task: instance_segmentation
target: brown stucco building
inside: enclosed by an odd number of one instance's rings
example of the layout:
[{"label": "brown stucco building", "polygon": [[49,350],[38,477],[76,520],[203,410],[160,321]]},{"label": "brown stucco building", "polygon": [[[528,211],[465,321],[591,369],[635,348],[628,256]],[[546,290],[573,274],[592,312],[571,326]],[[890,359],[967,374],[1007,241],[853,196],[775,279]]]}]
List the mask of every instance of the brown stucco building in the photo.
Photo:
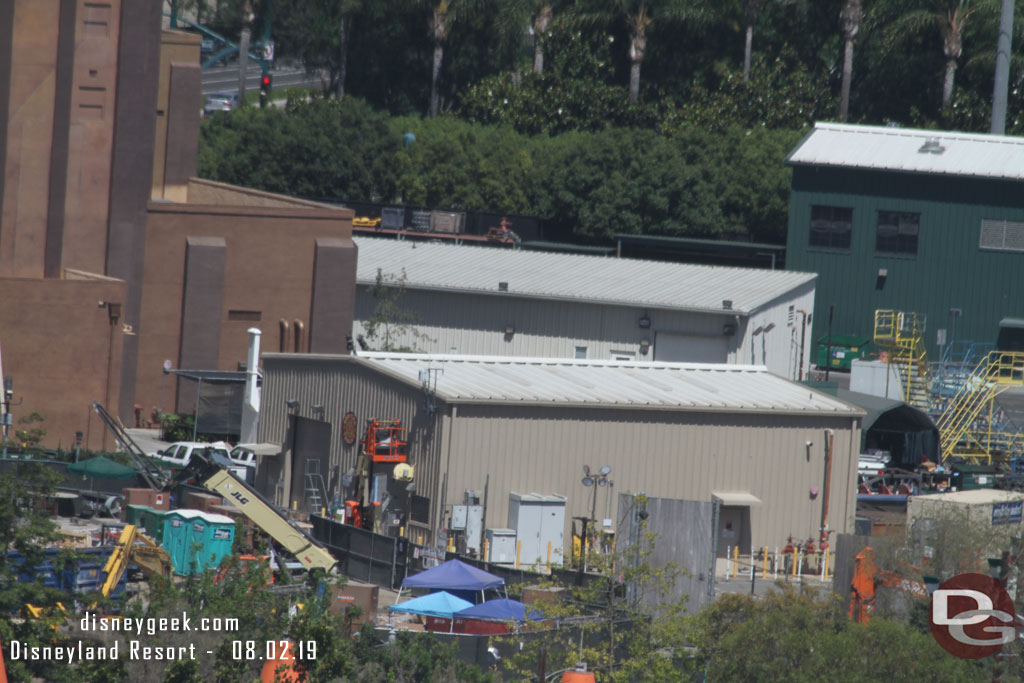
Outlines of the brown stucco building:
[{"label": "brown stucco building", "polygon": [[171,410],[177,398],[174,382],[164,390],[163,361],[182,368],[235,370],[246,359],[247,327],[262,327],[268,348],[344,353],[353,310],[355,254],[348,211],[195,179],[200,103],[199,41],[197,36],[161,30],[160,0],[113,0],[105,2],[27,0],[0,4],[0,345],[4,374],[14,380],[14,420],[35,411],[46,416],[44,446],[70,445],[80,430],[89,449],[113,446],[88,407],[99,399],[130,424],[134,407],[160,404]]}]

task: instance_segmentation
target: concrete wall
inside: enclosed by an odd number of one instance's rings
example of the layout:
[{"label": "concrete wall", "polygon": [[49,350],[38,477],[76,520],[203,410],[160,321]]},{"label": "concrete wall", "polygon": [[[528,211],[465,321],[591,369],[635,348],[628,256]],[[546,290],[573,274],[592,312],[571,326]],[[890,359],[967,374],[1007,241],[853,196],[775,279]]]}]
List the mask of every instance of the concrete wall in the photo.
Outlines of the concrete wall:
[{"label": "concrete wall", "polygon": [[94,449],[114,448],[113,440],[90,406],[94,400],[108,406],[118,404],[119,370],[123,340],[122,315],[115,321],[111,317],[112,308],[106,303],[124,304],[125,282],[106,278],[94,278],[73,280],[0,278],[0,349],[3,355],[3,372],[14,380],[14,394],[12,440],[19,420],[36,410],[46,418],[42,426],[47,432],[43,445],[68,448],[73,444],[76,430],[84,433],[83,447]]},{"label": "concrete wall", "polygon": [[[262,345],[265,350],[277,350],[283,342],[290,351],[308,351],[312,330],[324,350],[344,353],[351,323],[355,272],[355,248],[351,241],[351,212],[347,210],[196,205],[153,202],[149,208],[139,341],[136,399],[149,412],[154,405],[170,410],[178,403],[177,382],[164,380],[162,365],[168,359],[175,368],[236,370],[247,359],[248,327],[263,330]],[[316,319],[312,318],[317,240],[330,239],[341,241],[335,246],[351,258],[323,259],[319,267],[332,271],[333,281],[350,283],[334,291]],[[186,349],[204,349],[201,358]],[[209,367],[185,367],[201,361]]]},{"label": "concrete wall", "polygon": [[165,30],[161,33],[161,59],[156,114],[156,130],[153,163],[152,198],[183,202],[188,199],[188,180],[196,174],[201,98],[200,35],[193,33]]},{"label": "concrete wall", "polygon": [[[773,373],[792,379],[798,378],[801,317],[794,312],[814,309],[814,284],[809,282],[764,307],[748,319],[731,315],[698,313],[466,293],[408,290],[397,300],[397,306],[411,314],[405,330],[390,330],[391,348],[403,347],[426,353],[573,358],[577,346],[586,347],[587,358],[605,360],[621,357],[637,360],[656,360],[658,333],[679,334],[721,340],[726,355],[718,362],[766,364]],[[367,336],[367,323],[373,318],[377,304],[367,284],[357,286],[355,333]],[[805,339],[804,377],[812,358],[809,326]],[[384,348],[384,330],[368,341],[372,348]],[[733,336],[723,336],[723,326],[729,322],[737,328]],[[638,322],[645,314],[651,321],[649,329],[640,328]],[[774,329],[755,335],[753,330],[773,323]],[[514,335],[505,334],[508,326],[514,327]],[[650,343],[645,354],[642,341]]]}]

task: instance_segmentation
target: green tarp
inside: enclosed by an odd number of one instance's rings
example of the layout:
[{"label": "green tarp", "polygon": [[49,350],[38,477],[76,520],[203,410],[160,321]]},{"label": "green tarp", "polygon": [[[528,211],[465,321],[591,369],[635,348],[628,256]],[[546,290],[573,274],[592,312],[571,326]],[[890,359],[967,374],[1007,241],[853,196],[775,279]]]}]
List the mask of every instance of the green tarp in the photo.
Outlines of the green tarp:
[{"label": "green tarp", "polygon": [[97,456],[90,459],[68,465],[67,470],[68,474],[81,475],[99,479],[105,478],[110,479],[128,479],[136,477],[136,469],[126,466],[102,456]]}]

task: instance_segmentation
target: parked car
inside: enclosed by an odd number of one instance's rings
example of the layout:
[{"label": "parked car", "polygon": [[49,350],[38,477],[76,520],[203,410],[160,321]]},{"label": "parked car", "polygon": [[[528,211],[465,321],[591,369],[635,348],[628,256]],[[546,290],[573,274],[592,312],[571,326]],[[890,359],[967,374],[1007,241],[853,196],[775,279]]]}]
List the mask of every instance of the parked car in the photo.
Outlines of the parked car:
[{"label": "parked car", "polygon": [[222,457],[230,459],[230,453],[228,444],[221,442],[210,443],[192,442],[176,442],[165,448],[149,455],[152,457],[177,467],[184,467],[188,465],[194,451],[208,449]]},{"label": "parked car", "polygon": [[254,482],[257,465],[260,458],[266,456],[274,456],[280,453],[282,449],[275,444],[263,443],[246,443],[235,446],[230,453],[231,466],[230,471],[242,480],[250,484]]},{"label": "parked car", "polygon": [[224,111],[231,111],[239,106],[238,93],[214,93],[207,96],[203,109],[203,115],[209,117],[215,112]]}]

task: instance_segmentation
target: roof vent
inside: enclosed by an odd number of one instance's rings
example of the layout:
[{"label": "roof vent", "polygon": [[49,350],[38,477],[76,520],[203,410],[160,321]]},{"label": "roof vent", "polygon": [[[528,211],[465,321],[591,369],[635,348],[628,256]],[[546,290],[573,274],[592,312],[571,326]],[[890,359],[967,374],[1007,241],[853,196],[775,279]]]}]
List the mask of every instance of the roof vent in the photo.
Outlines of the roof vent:
[{"label": "roof vent", "polygon": [[498,290],[503,292],[507,292],[508,290],[508,282],[503,281],[498,283]]},{"label": "roof vent", "polygon": [[942,154],[946,148],[940,144],[939,138],[928,138],[923,145],[919,148],[918,152],[921,153]]},{"label": "roof vent", "polygon": [[733,301],[727,299],[722,301],[722,308],[727,310],[731,310]]}]

